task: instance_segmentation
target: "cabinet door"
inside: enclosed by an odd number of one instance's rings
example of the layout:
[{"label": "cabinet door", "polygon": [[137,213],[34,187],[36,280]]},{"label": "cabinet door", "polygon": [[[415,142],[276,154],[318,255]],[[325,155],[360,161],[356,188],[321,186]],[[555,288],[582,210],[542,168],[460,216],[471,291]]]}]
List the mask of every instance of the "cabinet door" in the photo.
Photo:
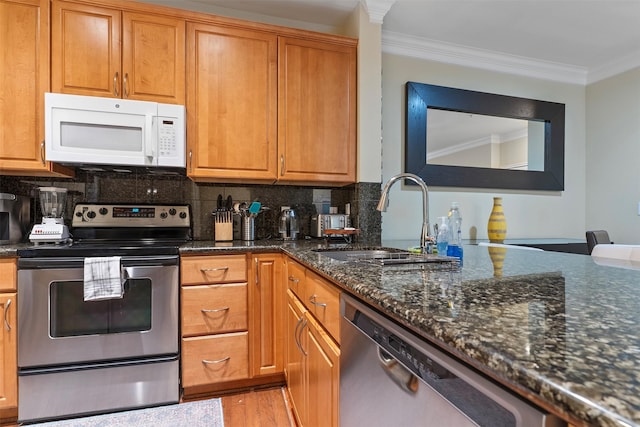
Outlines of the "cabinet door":
[{"label": "cabinet door", "polygon": [[123,12],[122,93],[123,98],[179,104],[185,104],[185,21],[181,19],[128,12]]},{"label": "cabinet door", "polygon": [[304,349],[306,346],[306,336],[301,329],[304,325],[305,319],[304,313],[305,309],[299,302],[293,293],[289,289],[288,293],[287,304],[286,364],[285,369],[287,384],[292,401],[292,409],[298,421],[297,425],[306,426],[306,411],[307,406],[306,393],[306,381],[305,376],[306,370]]},{"label": "cabinet door", "polygon": [[49,88],[49,23],[48,18],[49,4],[48,0],[0,0],[0,77],[0,107],[0,169],[3,175],[53,175],[59,172],[72,175],[71,171],[54,166],[45,161],[44,144],[44,94]]},{"label": "cabinet door", "polygon": [[16,310],[17,306],[16,301],[16,293],[5,293],[0,295],[0,336],[0,367],[2,370],[0,374],[0,409],[17,407],[17,349]]},{"label": "cabinet door", "polygon": [[300,298],[304,298],[304,292],[306,285],[306,269],[301,265],[297,262],[287,257],[286,266],[286,278],[287,286],[294,294]]},{"label": "cabinet door", "polygon": [[355,183],[356,157],[356,48],[351,46],[282,37],[279,42],[278,135],[280,168],[279,180],[293,182]]},{"label": "cabinet door", "polygon": [[283,372],[284,354],[284,315],[283,311],[285,294],[281,284],[283,262],[281,254],[259,254],[254,256],[254,279],[249,286],[250,298],[252,302],[250,315],[252,342],[252,356],[253,376],[279,373]]},{"label": "cabinet door", "polygon": [[189,156],[187,173],[194,180],[215,180],[219,182],[273,182],[276,177],[277,76],[277,40],[274,35],[250,30],[235,29],[212,25],[188,23],[187,28],[187,80],[188,150]]},{"label": "cabinet door", "polygon": [[121,12],[118,10],[53,0],[52,5],[52,44],[51,71],[53,92],[108,97],[121,97]]},{"label": "cabinet door", "polygon": [[308,334],[307,346],[308,394],[308,418],[306,426],[311,427],[339,427],[339,349],[329,336],[314,321],[309,321],[307,326]]},{"label": "cabinet door", "polygon": [[340,292],[338,288],[313,272],[307,270],[306,285],[304,293],[304,302],[305,304],[324,328],[330,333],[335,340],[339,342],[340,334],[340,315],[339,311],[340,299]]}]

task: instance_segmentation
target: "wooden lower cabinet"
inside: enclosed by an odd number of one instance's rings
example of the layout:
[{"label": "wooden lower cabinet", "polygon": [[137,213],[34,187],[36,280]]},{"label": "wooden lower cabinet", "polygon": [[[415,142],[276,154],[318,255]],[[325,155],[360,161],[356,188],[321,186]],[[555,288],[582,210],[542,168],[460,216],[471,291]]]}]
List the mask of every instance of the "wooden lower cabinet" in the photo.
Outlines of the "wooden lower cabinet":
[{"label": "wooden lower cabinet", "polygon": [[306,309],[289,289],[287,292],[287,339],[286,362],[285,369],[288,389],[292,402],[292,409],[299,425],[304,426],[307,419],[307,400],[305,370],[305,356],[301,348],[299,330],[305,320]]},{"label": "wooden lower cabinet", "polygon": [[275,374],[282,374],[284,369],[284,292],[282,286],[283,257],[279,254],[253,254],[253,266],[254,270],[253,281],[249,286],[249,295],[251,310],[249,311],[251,338],[251,363],[252,369],[251,373],[253,377]]},{"label": "wooden lower cabinet", "polygon": [[307,343],[303,347],[307,352],[306,360],[308,404],[307,422],[305,426],[316,427],[339,427],[339,372],[340,352],[337,344],[332,339],[314,319],[310,318],[302,334],[306,333]]},{"label": "wooden lower cabinet", "polygon": [[182,385],[185,395],[205,394],[225,390],[283,382],[284,362],[284,293],[282,286],[283,257],[280,253],[241,254],[181,256],[181,289]]},{"label": "wooden lower cabinet", "polygon": [[17,326],[16,275],[16,264],[13,258],[0,259],[0,380],[0,419],[15,416],[17,405],[17,337]]},{"label": "wooden lower cabinet", "polygon": [[288,291],[287,330],[287,361],[286,365],[287,383],[291,397],[294,411],[299,426],[310,427],[339,426],[339,367],[340,351],[338,345],[291,291]]},{"label": "wooden lower cabinet", "polygon": [[218,388],[221,383],[245,380],[250,377],[249,366],[249,355],[247,257],[244,253],[214,256],[185,256],[181,258],[181,384],[185,394],[208,392],[207,388]]},{"label": "wooden lower cabinet", "polygon": [[182,387],[190,387],[248,378],[248,332],[237,332],[239,333],[220,334],[209,336],[182,338]]}]

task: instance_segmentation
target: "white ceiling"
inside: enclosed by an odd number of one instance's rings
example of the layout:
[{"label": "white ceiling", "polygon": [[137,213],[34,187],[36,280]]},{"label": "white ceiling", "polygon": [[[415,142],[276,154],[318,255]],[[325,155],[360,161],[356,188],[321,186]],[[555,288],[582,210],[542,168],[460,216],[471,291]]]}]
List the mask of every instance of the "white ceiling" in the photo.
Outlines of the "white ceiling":
[{"label": "white ceiling", "polygon": [[383,16],[382,26],[384,51],[497,70],[574,83],[585,84],[640,66],[640,0],[251,0],[142,0],[152,3],[169,5],[212,13],[225,9],[247,14],[264,15],[286,20],[301,21],[335,29],[345,22],[352,11],[361,1],[369,11],[373,21]]}]

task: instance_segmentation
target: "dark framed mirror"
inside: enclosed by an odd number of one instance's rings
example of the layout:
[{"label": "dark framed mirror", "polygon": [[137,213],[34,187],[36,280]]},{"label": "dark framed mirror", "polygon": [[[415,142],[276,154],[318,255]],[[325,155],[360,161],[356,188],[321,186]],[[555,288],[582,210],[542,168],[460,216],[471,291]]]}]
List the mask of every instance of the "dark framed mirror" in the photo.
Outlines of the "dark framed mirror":
[{"label": "dark framed mirror", "polygon": [[[564,154],[565,104],[459,89],[407,81],[406,92],[405,171],[418,175],[430,186],[557,191],[564,191]],[[505,122],[520,122],[518,131],[497,129],[487,130],[488,122],[494,123],[496,118],[506,118]],[[468,121],[483,121],[483,137],[462,132]],[[473,165],[468,161],[472,158],[480,163]],[[442,130],[446,123],[451,131]],[[457,156],[460,160],[449,160]],[[438,149],[429,150],[430,146]]]}]

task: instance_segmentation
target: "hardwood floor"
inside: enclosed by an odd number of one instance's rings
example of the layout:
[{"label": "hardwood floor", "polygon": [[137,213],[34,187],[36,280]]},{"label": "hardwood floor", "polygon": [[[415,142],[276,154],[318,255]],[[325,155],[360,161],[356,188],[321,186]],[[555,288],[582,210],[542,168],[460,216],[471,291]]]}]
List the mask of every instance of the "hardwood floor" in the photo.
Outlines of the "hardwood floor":
[{"label": "hardwood floor", "polygon": [[[287,399],[287,395],[283,387],[273,387],[275,388],[257,389],[239,393],[226,395],[221,396],[224,418],[224,423],[225,427],[296,427],[297,425],[293,420],[293,416]],[[20,427],[13,421],[5,420],[0,422],[0,426],[5,427]]]},{"label": "hardwood floor", "polygon": [[292,418],[284,389],[282,387],[256,390],[230,395],[222,396],[222,402],[225,427],[295,427],[296,425],[292,420]]}]

